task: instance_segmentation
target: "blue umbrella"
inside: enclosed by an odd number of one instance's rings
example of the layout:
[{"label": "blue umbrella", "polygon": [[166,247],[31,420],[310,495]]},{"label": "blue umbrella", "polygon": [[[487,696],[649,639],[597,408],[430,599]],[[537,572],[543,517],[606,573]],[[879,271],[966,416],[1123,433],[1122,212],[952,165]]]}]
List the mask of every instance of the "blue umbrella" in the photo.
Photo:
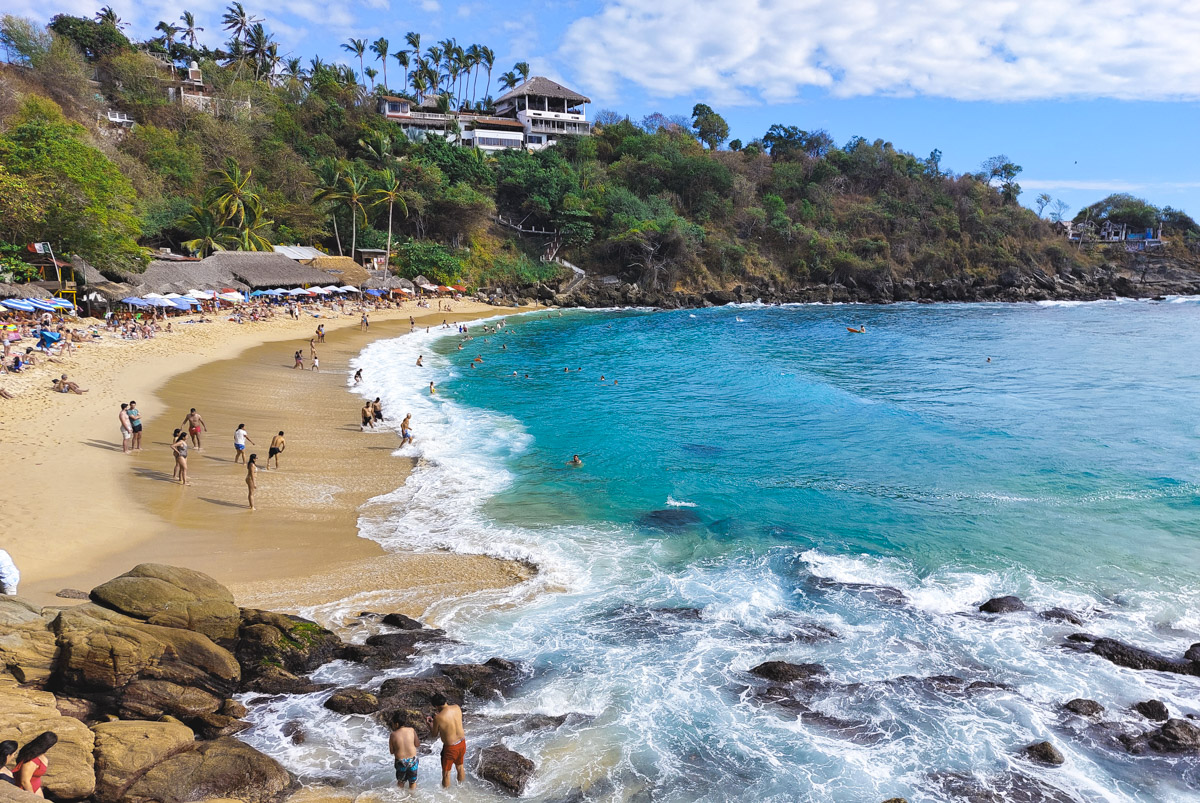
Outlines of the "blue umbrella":
[{"label": "blue umbrella", "polygon": [[42,299],[28,299],[28,303],[37,309],[45,311],[53,312],[58,310],[58,307]]},{"label": "blue umbrella", "polygon": [[177,299],[164,299],[168,301],[170,306],[183,311],[191,311],[191,305],[185,300],[181,298]]},{"label": "blue umbrella", "polygon": [[123,299],[121,303],[137,307],[142,307],[147,306],[147,302],[138,297],[128,297]]},{"label": "blue umbrella", "polygon": [[18,299],[8,299],[6,300],[0,301],[0,305],[2,305],[8,309],[17,311],[28,312],[34,312],[36,308],[24,300]]},{"label": "blue umbrella", "polygon": [[259,297],[270,294],[268,292],[259,290],[252,291],[250,294],[251,297]]},{"label": "blue umbrella", "polygon": [[63,298],[54,298],[49,300],[50,303],[59,308],[64,309],[72,309],[76,306],[70,301]]},{"label": "blue umbrella", "polygon": [[381,296],[382,292],[378,290],[373,289],[369,289],[365,291],[368,294],[375,296]]}]

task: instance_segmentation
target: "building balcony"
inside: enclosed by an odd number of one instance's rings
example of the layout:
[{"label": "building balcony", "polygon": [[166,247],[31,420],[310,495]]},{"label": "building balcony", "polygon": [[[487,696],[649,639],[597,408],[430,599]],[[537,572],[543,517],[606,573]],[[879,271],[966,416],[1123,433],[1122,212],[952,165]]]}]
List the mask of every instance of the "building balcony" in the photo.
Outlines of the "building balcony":
[{"label": "building balcony", "polygon": [[534,118],[526,121],[530,132],[534,133],[574,135],[590,135],[592,131],[591,123],[585,121],[553,120]]}]

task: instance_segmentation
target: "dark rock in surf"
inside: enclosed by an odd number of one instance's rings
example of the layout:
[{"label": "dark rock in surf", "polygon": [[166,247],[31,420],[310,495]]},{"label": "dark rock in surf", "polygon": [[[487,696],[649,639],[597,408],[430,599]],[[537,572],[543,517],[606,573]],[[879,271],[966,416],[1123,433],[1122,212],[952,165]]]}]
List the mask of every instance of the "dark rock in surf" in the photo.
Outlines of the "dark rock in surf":
[{"label": "dark rock in surf", "polygon": [[1023,755],[1032,760],[1040,763],[1052,766],[1060,766],[1065,763],[1065,759],[1061,752],[1049,741],[1044,741],[1027,746],[1023,751]]},{"label": "dark rock in surf", "polygon": [[234,717],[215,713],[201,715],[194,719],[191,723],[199,735],[206,739],[216,739],[237,734],[251,727],[250,723]]},{"label": "dark rock in surf", "polygon": [[255,691],[265,694],[306,694],[324,690],[331,688],[331,684],[319,684],[293,674],[277,667],[266,666],[252,679],[244,684],[244,688],[250,691]]},{"label": "dark rock in surf", "polygon": [[375,713],[379,708],[379,700],[374,694],[360,689],[345,689],[334,693],[324,704],[325,708],[340,714],[355,714],[362,715]]},{"label": "dark rock in surf", "polygon": [[1083,622],[1082,618],[1076,614],[1066,609],[1059,607],[1055,607],[1040,613],[1040,617],[1045,620],[1052,621],[1063,621],[1078,626],[1082,626]]},{"label": "dark rock in surf", "polygon": [[1078,799],[1065,791],[1032,777],[1014,772],[1005,772],[984,777],[963,773],[933,773],[930,778],[944,794],[954,800],[966,803],[1078,803]]},{"label": "dark rock in surf", "polygon": [[1002,614],[1020,612],[1028,610],[1027,606],[1018,597],[1009,595],[991,599],[979,606],[979,611],[984,613],[995,614]]},{"label": "dark rock in surf", "polygon": [[296,720],[292,720],[284,724],[282,728],[282,735],[290,741],[294,746],[306,743],[306,733],[302,723]]},{"label": "dark rock in surf", "polygon": [[652,511],[643,515],[637,520],[637,524],[643,527],[668,531],[673,531],[699,525],[703,522],[698,513],[689,508],[671,508],[667,509]]},{"label": "dark rock in surf", "polygon": [[813,577],[812,582],[816,587],[827,590],[842,590],[873,598],[881,604],[890,605],[905,605],[909,600],[902,591],[893,587],[864,583],[844,582],[818,577]]},{"label": "dark rock in surf", "polygon": [[1169,658],[1113,639],[1092,637],[1085,634],[1076,634],[1067,638],[1071,642],[1090,645],[1091,652],[1119,666],[1137,670],[1161,671],[1178,674],[1195,675],[1200,674],[1200,664],[1194,662]]},{"label": "dark rock in surf", "polygon": [[908,800],[906,798],[894,797],[887,800],[883,801],[883,803],[908,803]]},{"label": "dark rock in surf", "polygon": [[1103,706],[1096,701],[1084,698],[1077,698],[1071,700],[1064,704],[1064,709],[1080,716],[1091,717],[1095,717],[1101,715],[1105,710]]},{"label": "dark rock in surf", "polygon": [[419,621],[399,613],[390,613],[383,617],[382,622],[387,625],[407,631],[417,631],[425,629],[425,625]]},{"label": "dark rock in surf", "polygon": [[404,725],[420,729],[426,728],[425,718],[432,713],[432,698],[439,694],[455,705],[463,705],[464,693],[446,676],[416,678],[406,677],[385,680],[377,694],[379,706],[376,716],[382,724],[390,728]]},{"label": "dark rock in surf", "polygon": [[781,661],[769,661],[760,664],[749,670],[751,674],[775,683],[792,683],[799,680],[807,680],[818,677],[822,677],[828,674],[826,668],[820,664],[814,663],[805,663],[799,664]]},{"label": "dark rock in surf", "polygon": [[1200,662],[1200,642],[1192,645],[1184,654],[1184,659],[1194,662]]},{"label": "dark rock in surf", "polygon": [[498,696],[512,687],[518,679],[519,669],[515,663],[499,658],[493,658],[482,664],[436,664],[436,668],[458,688],[484,699]]},{"label": "dark rock in surf", "polygon": [[478,774],[512,796],[519,797],[524,793],[527,784],[535,770],[535,765],[531,760],[501,745],[492,745],[482,751],[478,766]]},{"label": "dark rock in surf", "polygon": [[1135,711],[1151,721],[1164,722],[1169,719],[1169,712],[1166,705],[1161,700],[1153,699],[1136,703],[1132,708]]},{"label": "dark rock in surf", "polygon": [[1136,755],[1152,752],[1167,754],[1188,754],[1200,752],[1200,729],[1185,720],[1179,719],[1170,719],[1158,729],[1135,736],[1120,736],[1120,741],[1130,752]]}]

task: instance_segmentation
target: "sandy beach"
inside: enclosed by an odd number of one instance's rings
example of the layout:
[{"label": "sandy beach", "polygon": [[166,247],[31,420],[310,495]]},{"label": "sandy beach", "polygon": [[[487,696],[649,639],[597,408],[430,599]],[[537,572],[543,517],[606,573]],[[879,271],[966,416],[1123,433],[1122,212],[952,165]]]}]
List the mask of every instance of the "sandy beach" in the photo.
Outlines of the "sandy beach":
[{"label": "sandy beach", "polygon": [[[347,362],[372,340],[408,332],[410,314],[425,325],[497,315],[497,308],[475,302],[458,302],[452,315],[414,307],[372,312],[370,330],[361,333],[357,315],[248,323],[181,324],[151,340],[124,342],[109,338],[26,374],[0,377],[0,386],[20,395],[0,405],[0,457],[6,467],[5,544],[22,572],[21,596],[49,605],[63,588],[87,589],[143,561],[167,562],[204,571],[232,588],[240,604],[286,610],[308,608],[374,589],[396,589],[387,602],[397,609],[419,615],[436,602],[520,582],[531,574],[529,567],[489,558],[432,553],[392,555],[357,535],[357,510],[365,501],[401,486],[414,463],[393,455],[400,441],[391,430],[362,434],[358,424],[359,397],[349,392]],[[244,467],[234,464],[233,432],[244,423],[262,466],[273,434],[282,430],[288,442],[278,471],[259,471],[256,511],[248,510]],[[190,488],[171,483],[170,435],[192,406],[205,418],[204,448],[189,455]],[[146,425],[141,453],[122,455],[117,415],[121,401],[137,400]],[[317,346],[322,371],[293,370],[291,354],[303,346],[308,366],[309,339],[320,322],[326,325],[326,342]],[[82,396],[51,393],[50,380],[63,372],[90,392]]]}]

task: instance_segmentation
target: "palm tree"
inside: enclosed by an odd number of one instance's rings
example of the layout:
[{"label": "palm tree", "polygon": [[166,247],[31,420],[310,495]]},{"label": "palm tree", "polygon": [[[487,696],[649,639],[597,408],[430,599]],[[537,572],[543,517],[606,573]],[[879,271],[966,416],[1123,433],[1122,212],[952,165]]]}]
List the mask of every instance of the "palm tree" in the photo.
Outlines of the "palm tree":
[{"label": "palm tree", "polygon": [[368,161],[372,162],[380,169],[385,169],[394,159],[396,143],[389,134],[375,130],[369,133],[366,138],[357,140],[359,147],[365,152]]},{"label": "palm tree", "polygon": [[359,58],[360,62],[360,71],[365,72],[364,57],[367,47],[367,43],[365,39],[358,39],[350,38],[348,42],[341,45],[342,49],[353,54]]},{"label": "palm tree", "polygon": [[259,79],[262,74],[270,72],[273,68],[272,60],[277,57],[277,45],[272,53],[273,40],[272,36],[266,32],[262,23],[255,23],[247,33],[245,41],[247,58],[255,64],[255,80]]},{"label": "palm tree", "polygon": [[408,80],[408,69],[410,65],[410,53],[405,50],[401,50],[394,53],[393,57],[398,63],[404,71],[404,76],[402,85],[407,92]]},{"label": "palm tree", "polygon": [[500,85],[503,90],[512,90],[518,83],[518,77],[512,70],[503,74],[500,78]]},{"label": "palm tree", "polygon": [[159,21],[155,29],[164,35],[157,40],[164,46],[167,53],[168,59],[173,63],[174,59],[171,53],[175,37],[181,30],[177,27],[164,21]]},{"label": "palm tree", "polygon": [[432,73],[428,76],[431,80],[432,92],[437,93],[440,88],[440,70],[443,53],[441,49],[435,46],[431,46],[426,52],[427,60],[431,64]]},{"label": "palm tree", "polygon": [[515,64],[513,69],[515,73],[520,74],[522,82],[527,81],[530,73],[530,68],[528,63],[523,61]]},{"label": "palm tree", "polygon": [[421,52],[421,34],[418,32],[408,32],[405,36],[405,40],[411,50],[413,57],[419,59]]},{"label": "palm tree", "polygon": [[342,178],[342,198],[350,209],[352,220],[352,256],[356,251],[357,225],[360,217],[365,221],[365,209],[364,202],[367,192],[367,181],[365,177],[357,173],[352,165]]},{"label": "palm tree", "polygon": [[[326,159],[319,164],[316,173],[317,181],[314,186],[316,191],[313,200],[314,204],[336,204],[345,200],[342,190],[342,166],[334,160]],[[331,214],[339,256],[343,255],[342,246],[338,230],[336,211]]]},{"label": "palm tree", "polygon": [[371,51],[377,54],[377,59],[383,62],[383,85],[386,91],[388,86],[387,73],[386,74],[387,59],[389,48],[389,43],[386,38],[381,37],[374,42],[370,46]]},{"label": "palm tree", "polygon": [[484,46],[480,48],[480,54],[483,66],[487,69],[487,85],[485,88],[485,96],[490,96],[490,84],[495,61],[495,53],[490,47]]},{"label": "palm tree", "polygon": [[252,181],[252,170],[243,171],[232,159],[228,159],[224,170],[213,170],[209,176],[215,181],[210,188],[208,194],[215,209],[228,223],[235,223],[240,227],[244,224],[248,214],[252,216],[261,213],[261,199],[254,191]]},{"label": "palm tree", "polygon": [[253,16],[246,12],[241,2],[233,2],[226,10],[222,17],[222,21],[224,29],[231,32],[231,36],[236,40],[242,39],[255,23],[262,22],[262,20]]},{"label": "palm tree", "polygon": [[394,207],[398,205],[404,216],[408,217],[408,208],[402,196],[402,189],[400,183],[392,171],[386,170],[380,178],[380,186],[371,193],[377,199],[372,205],[377,206],[386,202],[388,206],[388,222],[387,259],[390,264],[393,226],[393,215]]},{"label": "palm tree", "polygon": [[274,221],[265,219],[262,210],[256,206],[253,210],[251,215],[237,231],[234,242],[235,250],[246,251],[272,251],[272,245],[265,235],[265,231]]},{"label": "palm tree", "polygon": [[217,251],[225,250],[225,245],[233,239],[236,233],[235,229],[227,225],[223,216],[212,205],[196,205],[176,223],[177,227],[193,237],[181,244],[184,248],[203,257]]},{"label": "palm tree", "polygon": [[96,21],[102,24],[108,24],[118,29],[122,29],[128,27],[128,23],[124,22],[110,6],[104,6],[95,16]]},{"label": "palm tree", "polygon": [[369,79],[371,83],[371,89],[374,90],[374,81],[375,77],[379,74],[378,71],[373,68],[365,68],[363,71],[364,73]]},{"label": "palm tree", "polygon": [[195,25],[195,20],[191,11],[184,11],[180,19],[184,26],[180,30],[193,50],[196,46],[196,33],[204,30],[204,28]]},{"label": "palm tree", "polygon": [[473,44],[466,50],[466,59],[470,69],[474,74],[473,76],[471,96],[471,105],[474,106],[476,97],[479,68],[483,61],[482,50],[478,44]]},{"label": "palm tree", "polygon": [[422,102],[424,95],[429,89],[426,73],[422,70],[412,72],[411,83],[418,103]]}]

